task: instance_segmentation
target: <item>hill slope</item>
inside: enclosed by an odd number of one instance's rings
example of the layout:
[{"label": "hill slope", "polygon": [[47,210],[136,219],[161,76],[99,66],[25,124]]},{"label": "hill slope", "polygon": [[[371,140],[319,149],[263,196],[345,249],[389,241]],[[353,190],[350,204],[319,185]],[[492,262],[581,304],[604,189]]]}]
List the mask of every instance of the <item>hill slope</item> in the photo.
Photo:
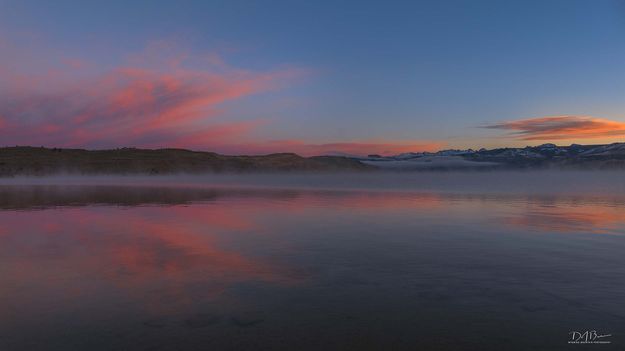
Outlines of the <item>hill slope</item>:
[{"label": "hill slope", "polygon": [[360,171],[374,168],[353,159],[333,156],[302,157],[291,153],[285,153],[260,156],[226,156],[210,152],[199,152],[180,149],[161,149],[155,150],[128,148],[109,150],[55,149],[39,147],[0,147],[0,176],[33,175],[46,175],[62,173],[81,174],[163,174],[186,173],[227,172],[288,172],[311,171]]}]

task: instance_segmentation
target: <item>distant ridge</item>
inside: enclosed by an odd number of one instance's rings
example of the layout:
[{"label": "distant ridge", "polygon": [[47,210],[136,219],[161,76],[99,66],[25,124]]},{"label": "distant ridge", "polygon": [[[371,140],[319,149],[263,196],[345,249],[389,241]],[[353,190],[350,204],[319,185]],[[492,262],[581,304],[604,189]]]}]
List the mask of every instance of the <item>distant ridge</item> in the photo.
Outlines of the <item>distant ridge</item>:
[{"label": "distant ridge", "polygon": [[67,149],[36,147],[0,147],[0,176],[37,175],[66,174],[166,174],[189,173],[242,172],[311,172],[344,171],[366,171],[374,168],[354,159],[343,157],[326,156],[304,157],[291,153],[280,153],[261,156],[227,156],[209,152],[201,152],[182,149],[147,149],[125,148],[106,150]]},{"label": "distant ridge", "polygon": [[519,148],[498,148],[489,150],[485,149],[475,150],[471,149],[463,150],[443,150],[435,152],[405,153],[393,156],[384,156],[373,155],[357,158],[363,163],[380,168],[400,170],[464,169],[468,168],[491,169],[543,169],[548,168],[571,169],[625,169],[625,143],[617,143],[602,145],[585,145],[573,144],[569,146],[560,146],[549,143],[536,146],[530,146]]},{"label": "distant ridge", "polygon": [[103,150],[66,149],[22,146],[0,148],[0,177],[10,177],[24,175],[81,174],[167,174],[188,173],[192,174],[230,172],[344,172],[382,170],[407,171],[448,170],[446,171],[477,169],[483,170],[508,169],[625,169],[625,142],[602,145],[580,145],[560,146],[549,144],[519,148],[506,148],[471,150],[443,150],[436,152],[407,153],[391,156],[370,155],[366,157],[350,156],[323,156],[303,157],[293,153],[280,153],[258,156],[228,156],[215,153],[168,148],[152,150],[148,149],[126,148]]}]

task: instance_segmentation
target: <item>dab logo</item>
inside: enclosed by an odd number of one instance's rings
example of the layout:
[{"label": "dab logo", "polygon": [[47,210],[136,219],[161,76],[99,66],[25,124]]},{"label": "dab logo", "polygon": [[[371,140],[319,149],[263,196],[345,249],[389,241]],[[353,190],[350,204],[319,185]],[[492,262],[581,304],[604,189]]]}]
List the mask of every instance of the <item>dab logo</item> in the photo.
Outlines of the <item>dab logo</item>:
[{"label": "dab logo", "polygon": [[585,331],[573,331],[569,332],[570,338],[568,342],[570,344],[609,344],[612,342],[605,339],[612,336],[611,334],[600,334],[595,330],[587,330]]}]

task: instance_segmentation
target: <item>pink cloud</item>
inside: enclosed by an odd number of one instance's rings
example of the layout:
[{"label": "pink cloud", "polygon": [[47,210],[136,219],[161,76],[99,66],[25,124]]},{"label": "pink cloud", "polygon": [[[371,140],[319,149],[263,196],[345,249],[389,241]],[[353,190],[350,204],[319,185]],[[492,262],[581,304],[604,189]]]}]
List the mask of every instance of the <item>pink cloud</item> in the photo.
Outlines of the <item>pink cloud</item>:
[{"label": "pink cloud", "polygon": [[81,69],[85,68],[88,64],[88,63],[82,60],[73,58],[74,59],[70,58],[71,59],[64,59],[63,58],[62,63],[73,69]]},{"label": "pink cloud", "polygon": [[172,146],[209,148],[218,141],[226,139],[233,140],[247,132],[261,121],[219,121],[219,104],[280,87],[284,83],[302,74],[302,70],[292,68],[265,72],[257,72],[231,68],[221,63],[219,70],[188,68],[183,65],[185,54],[178,59],[173,61],[167,56],[165,64],[159,65],[141,60],[138,55],[132,59],[132,65],[126,64],[101,73],[78,72],[85,65],[79,60],[65,60],[65,64],[41,74],[32,73],[27,70],[0,77],[0,125],[3,145],[41,145],[63,147],[111,147],[126,146],[149,147],[167,147]]}]

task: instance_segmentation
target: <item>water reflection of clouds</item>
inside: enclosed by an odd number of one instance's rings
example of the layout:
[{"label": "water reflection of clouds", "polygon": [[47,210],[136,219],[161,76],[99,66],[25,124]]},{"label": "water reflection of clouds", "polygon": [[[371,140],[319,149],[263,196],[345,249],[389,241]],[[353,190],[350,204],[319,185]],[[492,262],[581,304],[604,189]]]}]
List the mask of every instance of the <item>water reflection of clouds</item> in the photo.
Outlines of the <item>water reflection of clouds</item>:
[{"label": "water reflection of clouds", "polygon": [[[194,302],[219,299],[227,289],[240,284],[254,282],[276,285],[296,285],[306,277],[294,267],[272,261],[258,249],[246,244],[260,235],[273,235],[271,219],[283,216],[298,216],[302,219],[317,221],[324,218],[314,210],[331,211],[342,209],[381,213],[388,211],[436,209],[443,205],[440,196],[433,194],[395,194],[361,192],[236,189],[126,187],[97,186],[39,186],[35,187],[0,187],[0,256],[6,261],[2,269],[6,284],[0,291],[17,299],[27,299],[9,286],[36,285],[29,300],[33,305],[39,296],[34,291],[47,291],[51,294],[68,296],[80,302],[107,291],[107,295],[120,296],[152,311],[169,312],[191,306]],[[287,242],[280,245],[282,250],[289,250]]]},{"label": "water reflection of clouds", "polygon": [[515,228],[537,230],[545,232],[614,233],[625,228],[625,196],[559,195],[509,194],[449,194],[441,195],[442,207],[449,211],[452,207],[458,211],[454,214],[471,213],[490,220],[496,217],[501,219],[499,222]]},{"label": "water reflection of clouds", "polygon": [[[95,205],[133,206],[160,205],[169,206],[168,212],[177,216],[177,223],[192,223],[205,220],[204,227],[245,230],[257,225],[251,221],[264,211],[278,211],[286,213],[305,213],[317,209],[344,209],[370,211],[382,213],[412,212],[423,213],[427,211],[440,215],[475,216],[484,217],[484,210],[503,216],[503,222],[512,226],[564,232],[583,231],[597,233],[606,232],[617,229],[625,220],[625,198],[616,196],[547,196],[519,194],[489,194],[418,192],[396,192],[279,189],[184,187],[67,186],[38,186],[22,187],[2,186],[0,190],[0,210],[24,210]],[[197,203],[220,203],[211,209],[200,214],[196,213]],[[0,225],[0,235],[8,231]],[[239,212],[246,210],[245,214],[233,213],[235,208]],[[193,205],[188,207],[172,206],[171,205]]]},{"label": "water reflection of clouds", "polygon": [[[271,260],[271,254],[254,245],[280,242],[280,250],[291,250],[288,236],[276,234],[281,221],[292,225],[330,221],[334,215],[341,215],[356,227],[359,220],[366,218],[379,223],[390,218],[394,225],[421,223],[425,226],[452,223],[490,226],[495,220],[517,229],[550,232],[614,233],[625,225],[625,199],[618,197],[529,196],[520,194],[495,195],[393,192],[181,188],[118,187],[0,187],[0,257],[3,261],[1,295],[35,305],[39,290],[82,302],[104,290],[110,295],[133,301],[152,311],[169,312],[190,307],[197,302],[216,300],[231,287],[252,282],[277,286],[288,286],[300,283],[307,278],[293,266]],[[272,236],[270,241],[257,240],[260,235]],[[29,287],[31,295],[13,287]],[[12,308],[3,304],[3,310]]]},{"label": "water reflection of clouds", "polygon": [[[416,323],[434,321],[447,333],[452,313],[459,326],[474,325],[474,319],[463,317],[463,307],[471,316],[486,312],[494,316],[519,315],[534,327],[538,314],[559,320],[587,319],[589,315],[570,308],[573,301],[600,301],[589,316],[606,320],[609,311],[623,299],[613,278],[621,273],[620,236],[555,235],[547,237],[527,233],[623,233],[625,198],[616,196],[548,196],[521,194],[472,194],[366,191],[286,190],[132,187],[67,187],[0,188],[0,329],[10,332],[13,344],[25,344],[32,339],[68,344],[64,338],[92,345],[114,340],[125,346],[161,347],[164,339],[186,340],[204,345],[230,345],[232,338],[249,340],[257,335],[291,335],[297,340],[310,329],[321,330],[329,323],[357,323],[353,329],[338,329],[337,336],[351,335],[368,321],[397,329],[407,336]],[[559,255],[553,253],[569,241]],[[377,330],[387,337],[389,328]]]},{"label": "water reflection of clouds", "polygon": [[[4,282],[3,295],[18,293],[9,286],[38,285],[40,291],[64,290],[79,299],[95,293],[90,280],[97,280],[98,289],[125,291],[126,297],[150,309],[177,309],[192,301],[215,299],[226,289],[238,283],[261,282],[276,284],[294,284],[297,280],[287,267],[274,264],[263,258],[228,248],[228,238],[219,233],[230,233],[234,241],[238,232],[255,232],[255,224],[225,207],[199,205],[192,207],[137,207],[129,210],[109,207],[84,207],[45,211],[0,212],[0,218],[6,234],[0,238],[0,254],[4,259],[3,276]],[[77,276],[87,277],[87,281],[73,280]],[[71,285],[58,283],[67,280]]]},{"label": "water reflection of clouds", "polygon": [[531,228],[545,231],[568,232],[611,233],[623,228],[625,223],[625,206],[618,200],[611,202],[599,201],[595,202],[589,201],[585,203],[574,200],[566,200],[556,201],[552,199],[541,202],[530,202],[522,208],[518,209],[518,213],[507,217],[505,223],[516,227]]}]

